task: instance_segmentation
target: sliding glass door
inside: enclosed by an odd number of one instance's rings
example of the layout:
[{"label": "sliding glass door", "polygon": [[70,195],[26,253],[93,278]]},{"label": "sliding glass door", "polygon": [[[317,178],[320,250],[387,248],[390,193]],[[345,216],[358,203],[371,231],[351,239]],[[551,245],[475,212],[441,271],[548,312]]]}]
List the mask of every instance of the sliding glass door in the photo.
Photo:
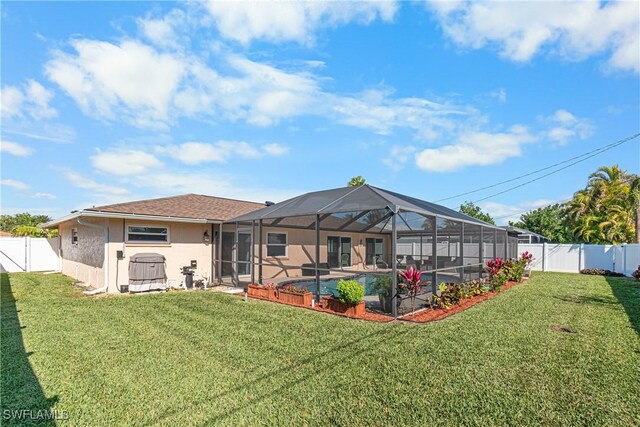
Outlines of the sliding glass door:
[{"label": "sliding glass door", "polygon": [[[365,243],[365,259],[366,265],[374,265],[375,263],[383,260],[384,251],[383,238],[366,238]],[[373,260],[375,256],[375,261]]]},{"label": "sliding glass door", "polygon": [[349,267],[352,265],[351,252],[352,243],[350,237],[336,236],[329,236],[327,240],[327,257],[329,268],[336,268]]}]

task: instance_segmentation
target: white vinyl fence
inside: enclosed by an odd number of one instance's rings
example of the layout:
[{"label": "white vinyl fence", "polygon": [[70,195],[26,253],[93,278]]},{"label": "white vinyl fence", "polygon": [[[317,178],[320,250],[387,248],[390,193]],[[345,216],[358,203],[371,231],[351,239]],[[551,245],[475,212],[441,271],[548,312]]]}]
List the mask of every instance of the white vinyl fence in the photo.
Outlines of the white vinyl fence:
[{"label": "white vinyl fence", "polygon": [[572,244],[559,244],[544,243],[540,244],[518,244],[518,253],[527,251],[533,254],[534,258],[532,270],[566,272],[578,272],[582,269],[605,269],[622,273],[628,276],[640,266],[640,244],[606,245]]},{"label": "white vinyl fence", "polygon": [[51,238],[11,237],[0,237],[0,272],[15,272],[48,271],[60,271],[60,260],[58,255],[59,237]]}]

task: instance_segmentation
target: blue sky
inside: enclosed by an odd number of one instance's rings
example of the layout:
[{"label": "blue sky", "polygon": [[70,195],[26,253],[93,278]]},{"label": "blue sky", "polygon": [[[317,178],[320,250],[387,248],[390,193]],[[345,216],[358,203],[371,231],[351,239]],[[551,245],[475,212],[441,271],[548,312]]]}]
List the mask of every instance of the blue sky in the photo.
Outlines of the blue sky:
[{"label": "blue sky", "polygon": [[[2,213],[28,212],[58,216],[93,205],[191,192],[259,201],[279,201],[303,192],[343,186],[353,175],[362,175],[374,185],[433,201],[508,179],[592,150],[640,131],[640,7],[638,2],[412,2],[385,2],[370,3],[291,3],[11,2],[2,2]],[[640,173],[640,151],[637,139],[552,176],[479,203],[502,223],[529,209],[567,198],[585,184],[587,175],[601,165],[619,164],[630,172]],[[477,200],[510,187],[506,185],[442,203],[455,208],[466,200]]]}]

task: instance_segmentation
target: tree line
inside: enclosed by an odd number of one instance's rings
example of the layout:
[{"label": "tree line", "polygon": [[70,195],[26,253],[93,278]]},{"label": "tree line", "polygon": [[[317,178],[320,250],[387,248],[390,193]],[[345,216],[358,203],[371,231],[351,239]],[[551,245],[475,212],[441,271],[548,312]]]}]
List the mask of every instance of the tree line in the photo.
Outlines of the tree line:
[{"label": "tree line", "polygon": [[0,214],[0,230],[9,233],[13,236],[19,237],[23,236],[38,237],[53,237],[57,234],[57,230],[45,230],[38,227],[42,224],[52,220],[52,218],[46,215],[34,215],[25,212],[12,215]]},{"label": "tree line", "polygon": [[[521,215],[518,221],[510,221],[509,225],[531,231],[547,237],[551,242],[562,243],[580,243],[603,244],[640,243],[640,176],[628,173],[617,165],[600,167],[593,173],[589,175],[586,186],[574,194],[571,200],[565,203],[558,203],[532,210]],[[467,214],[495,225],[493,218],[471,202],[466,202],[460,206],[460,211]]]}]

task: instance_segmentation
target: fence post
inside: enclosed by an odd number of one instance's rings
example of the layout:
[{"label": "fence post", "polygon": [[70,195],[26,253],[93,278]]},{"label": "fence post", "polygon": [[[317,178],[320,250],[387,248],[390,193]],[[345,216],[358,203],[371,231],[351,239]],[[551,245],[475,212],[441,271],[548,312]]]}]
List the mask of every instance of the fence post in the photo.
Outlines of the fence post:
[{"label": "fence post", "polygon": [[28,235],[25,238],[25,271],[27,272],[31,272],[31,239]]},{"label": "fence post", "polygon": [[623,245],[622,243],[623,251],[623,269],[622,273],[626,275],[627,273],[627,245],[625,242]]},{"label": "fence post", "polygon": [[583,255],[584,249],[584,244],[582,243],[580,244],[579,245],[579,250],[578,269],[578,274],[583,268],[583,261],[584,253]]},{"label": "fence post", "polygon": [[614,244],[611,249],[612,255],[612,271],[615,272],[616,272],[616,260],[617,262],[616,255],[616,247]]},{"label": "fence post", "polygon": [[542,271],[545,272],[547,267],[547,243],[545,242],[543,242],[542,255]]}]

